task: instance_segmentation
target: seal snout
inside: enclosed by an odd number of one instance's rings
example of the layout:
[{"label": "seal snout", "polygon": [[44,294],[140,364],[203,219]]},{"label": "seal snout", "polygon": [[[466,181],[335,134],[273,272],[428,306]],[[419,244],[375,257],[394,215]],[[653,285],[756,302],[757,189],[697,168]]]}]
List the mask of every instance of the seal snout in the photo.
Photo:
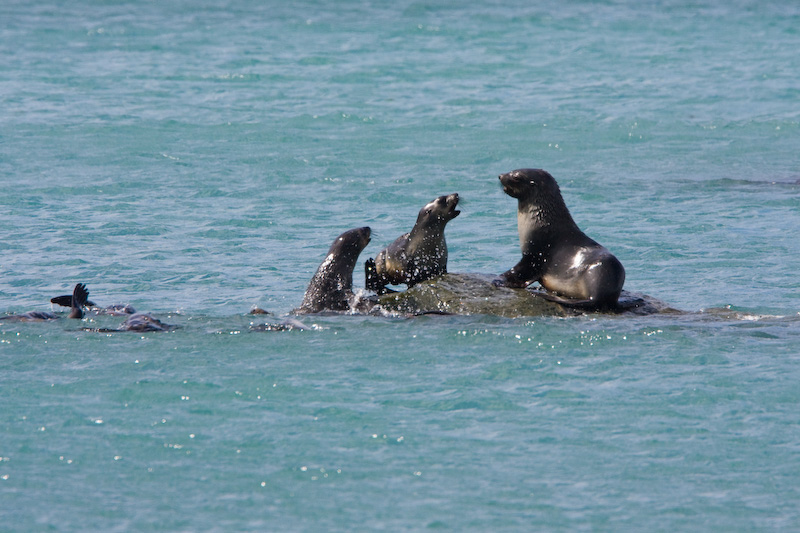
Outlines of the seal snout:
[{"label": "seal snout", "polygon": [[364,248],[370,242],[371,238],[371,228],[367,226],[360,228],[363,246]]},{"label": "seal snout", "polygon": [[502,188],[505,193],[511,196],[514,196],[513,191],[513,185],[514,177],[511,172],[503,174],[498,176]]},{"label": "seal snout", "polygon": [[456,207],[458,205],[460,198],[457,192],[446,196],[446,204],[449,210],[452,219],[460,214],[460,210],[457,210]]}]

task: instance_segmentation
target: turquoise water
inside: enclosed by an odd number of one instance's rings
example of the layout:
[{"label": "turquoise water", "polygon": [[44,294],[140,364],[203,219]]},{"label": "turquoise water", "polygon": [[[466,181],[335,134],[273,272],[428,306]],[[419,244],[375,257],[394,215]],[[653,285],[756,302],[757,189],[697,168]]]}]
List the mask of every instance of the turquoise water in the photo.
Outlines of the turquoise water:
[{"label": "turquoise water", "polygon": [[[0,313],[50,309],[49,299],[84,281],[97,304],[129,303],[181,328],[165,334],[92,333],[81,327],[116,327],[119,317],[0,325],[0,531],[235,531],[501,530],[730,531],[800,530],[800,238],[800,54],[800,6],[795,2],[569,2],[555,7],[524,2],[459,3],[273,2],[10,2],[0,5]],[[304,317],[308,331],[250,332],[254,304],[283,316],[295,307],[334,237],[350,228],[369,224],[374,233],[361,263],[411,227],[420,207],[438,195],[459,192],[462,214],[448,225],[449,270],[498,274],[519,260],[514,200],[502,194],[496,175],[520,167],[544,167],[556,177],[578,226],[618,256],[627,269],[626,289],[661,299],[686,314],[571,317],[426,316],[412,319],[353,316]]]}]

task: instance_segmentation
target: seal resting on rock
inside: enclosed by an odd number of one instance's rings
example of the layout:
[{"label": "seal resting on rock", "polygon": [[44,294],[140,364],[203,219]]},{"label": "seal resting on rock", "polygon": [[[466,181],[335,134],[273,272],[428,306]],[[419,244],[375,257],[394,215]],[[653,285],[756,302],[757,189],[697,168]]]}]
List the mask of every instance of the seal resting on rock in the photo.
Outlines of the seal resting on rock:
[{"label": "seal resting on rock", "polygon": [[547,292],[542,296],[562,304],[590,309],[612,309],[616,307],[625,279],[625,271],[619,260],[608,250],[587,236],[578,228],[565,204],[555,179],[546,171],[539,169],[518,169],[499,176],[504,192],[518,200],[518,228],[522,258],[515,266],[501,275],[497,283],[509,287],[524,287],[536,280]]},{"label": "seal resting on rock", "polygon": [[411,231],[401,236],[378,254],[374,260],[370,258],[365,264],[366,288],[381,294],[392,291],[386,289],[386,285],[407,284],[408,288],[418,283],[446,273],[448,254],[444,231],[447,223],[461,213],[456,209],[459,199],[458,193],[440,196],[423,207],[419,212],[416,223]]},{"label": "seal resting on rock", "polygon": [[370,241],[371,231],[369,227],[361,227],[344,232],[335,239],[326,256],[313,277],[306,291],[301,305],[294,312],[298,314],[316,313],[327,310],[336,311],[345,311],[350,310],[353,303],[352,280],[353,271],[359,255]]}]

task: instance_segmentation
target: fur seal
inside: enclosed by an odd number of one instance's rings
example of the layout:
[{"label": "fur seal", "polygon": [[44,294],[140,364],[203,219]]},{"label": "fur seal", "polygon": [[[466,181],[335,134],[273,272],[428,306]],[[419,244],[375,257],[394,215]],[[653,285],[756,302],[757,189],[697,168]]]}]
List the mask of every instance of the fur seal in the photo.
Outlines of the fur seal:
[{"label": "fur seal", "polygon": [[158,332],[171,331],[178,328],[178,326],[167,324],[152,316],[146,313],[134,313],[129,315],[127,319],[121,324],[119,328],[83,328],[84,331],[100,333],[110,333],[131,331],[136,332]]},{"label": "fur seal", "polygon": [[405,283],[409,288],[418,283],[446,273],[448,254],[444,232],[446,224],[461,213],[456,208],[459,201],[459,194],[452,194],[438,197],[423,207],[419,213],[415,224],[411,231],[401,236],[377,255],[375,259],[370,258],[365,264],[366,288],[381,294],[392,291],[385,288],[389,284],[396,285]]},{"label": "fur seal", "polygon": [[[69,300],[68,306],[71,308],[68,318],[79,319],[83,318],[84,314],[83,308],[87,305],[89,292],[84,284],[79,283],[74,287],[73,294],[61,297]],[[4,317],[0,317],[0,320],[5,320],[22,322],[41,321],[54,320],[60,317],[52,313],[41,311],[31,311],[18,315],[13,315]]]},{"label": "fur seal", "polygon": [[[129,304],[116,304],[104,307],[99,307],[94,302],[86,300],[85,306],[90,311],[97,315],[125,316],[135,314],[136,310]],[[51,303],[65,307],[71,307],[72,295],[62,295],[51,298]]]},{"label": "fur seal", "polygon": [[518,230],[523,257],[514,267],[500,275],[500,284],[510,287],[524,287],[537,280],[548,293],[542,293],[547,298],[562,304],[593,309],[612,309],[616,307],[625,280],[625,271],[619,260],[608,250],[584,234],[575,223],[565,204],[555,179],[546,171],[539,169],[518,169],[499,176],[504,192],[510,196],[518,199]]},{"label": "fur seal", "polygon": [[169,331],[175,329],[175,326],[167,324],[148,314],[144,313],[133,313],[123,323],[120,328],[121,331],[151,332],[156,331]]},{"label": "fur seal", "polygon": [[346,311],[350,309],[354,299],[354,295],[352,291],[352,279],[353,271],[359,255],[370,241],[371,231],[369,227],[361,227],[344,232],[335,239],[326,256],[313,277],[305,293],[301,305],[293,312],[300,314],[317,313],[325,310],[340,311]]}]

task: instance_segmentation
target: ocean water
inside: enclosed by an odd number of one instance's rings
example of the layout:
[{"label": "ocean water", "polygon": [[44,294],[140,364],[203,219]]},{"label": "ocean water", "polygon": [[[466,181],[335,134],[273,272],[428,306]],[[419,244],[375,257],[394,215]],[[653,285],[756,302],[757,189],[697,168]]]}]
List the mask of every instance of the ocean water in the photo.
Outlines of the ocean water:
[{"label": "ocean water", "polygon": [[[129,303],[181,328],[167,333],[95,333],[81,328],[116,327],[122,319],[107,316],[39,323],[0,322],[0,531],[800,531],[800,104],[800,5],[793,1],[509,2],[265,2],[231,1],[118,2],[5,0],[0,9],[0,313],[52,310],[48,299],[83,281],[97,304]],[[249,327],[266,319],[246,314],[255,305],[284,316],[295,308],[334,237],[348,229],[368,224],[374,232],[353,277],[363,287],[362,263],[411,227],[421,206],[440,194],[460,193],[462,214],[447,226],[450,272],[500,273],[520,259],[514,200],[502,193],[496,175],[520,167],[545,168],[557,179],[578,226],[616,254],[627,269],[626,289],[653,296],[684,312],[646,316],[500,317],[483,315],[400,318],[348,315],[302,317],[306,331],[254,332]]]}]

